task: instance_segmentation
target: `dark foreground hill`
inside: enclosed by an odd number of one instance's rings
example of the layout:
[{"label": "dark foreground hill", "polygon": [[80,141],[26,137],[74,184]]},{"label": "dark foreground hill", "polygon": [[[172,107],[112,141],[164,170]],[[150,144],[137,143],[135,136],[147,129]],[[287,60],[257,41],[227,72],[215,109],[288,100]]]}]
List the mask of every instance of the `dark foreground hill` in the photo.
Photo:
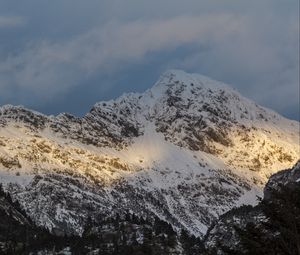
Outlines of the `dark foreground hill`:
[{"label": "dark foreground hill", "polygon": [[263,255],[286,254],[295,255],[300,254],[300,160],[292,169],[282,171],[272,176],[266,186],[264,192],[264,198],[256,207],[245,206],[232,210],[225,214],[209,229],[205,238],[205,246],[210,254],[244,254]]}]

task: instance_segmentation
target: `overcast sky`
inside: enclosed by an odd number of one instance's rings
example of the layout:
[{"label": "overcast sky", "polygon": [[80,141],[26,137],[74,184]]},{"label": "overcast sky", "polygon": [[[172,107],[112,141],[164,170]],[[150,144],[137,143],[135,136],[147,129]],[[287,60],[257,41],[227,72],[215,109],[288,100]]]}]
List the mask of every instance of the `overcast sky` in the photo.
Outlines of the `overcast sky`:
[{"label": "overcast sky", "polygon": [[245,96],[290,118],[299,119],[299,0],[223,0],[153,0],[149,1],[133,0],[28,0],[0,0],[0,104],[18,104],[49,114],[55,114],[66,111],[78,115],[84,114],[98,101],[115,98],[125,92],[142,92],[153,85],[161,73],[168,69],[182,69],[188,72],[200,73],[229,84]]}]

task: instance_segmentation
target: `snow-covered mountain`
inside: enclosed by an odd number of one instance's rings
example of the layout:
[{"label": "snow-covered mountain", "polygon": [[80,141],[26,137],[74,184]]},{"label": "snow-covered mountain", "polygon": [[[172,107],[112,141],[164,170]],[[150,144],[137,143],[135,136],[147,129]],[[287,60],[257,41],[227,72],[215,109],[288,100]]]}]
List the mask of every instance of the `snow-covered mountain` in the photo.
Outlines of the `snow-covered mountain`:
[{"label": "snow-covered mountain", "polygon": [[0,180],[5,188],[21,205],[38,225],[43,225],[56,232],[81,233],[87,218],[101,215],[106,216],[129,211],[141,216],[157,216],[170,223],[177,229],[183,228],[198,236],[203,236],[211,222],[220,215],[234,207],[243,204],[256,204],[256,195],[261,196],[263,187],[270,175],[278,171],[292,166],[298,159],[300,154],[299,137],[299,122],[288,120],[274,112],[257,105],[226,85],[197,74],[188,74],[182,71],[172,70],[163,74],[157,83],[143,94],[126,94],[115,100],[97,103],[82,119],[68,114],[61,114],[57,116],[48,116],[17,106],[4,106],[0,108]]}]

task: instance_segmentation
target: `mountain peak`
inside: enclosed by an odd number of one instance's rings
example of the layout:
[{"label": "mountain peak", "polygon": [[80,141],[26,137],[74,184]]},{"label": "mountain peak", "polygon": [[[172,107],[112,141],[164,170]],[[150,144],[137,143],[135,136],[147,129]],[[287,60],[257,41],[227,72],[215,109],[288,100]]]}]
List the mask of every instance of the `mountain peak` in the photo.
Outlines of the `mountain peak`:
[{"label": "mountain peak", "polygon": [[169,69],[162,74],[158,82],[156,83],[182,83],[188,86],[200,86],[210,88],[222,89],[226,89],[233,90],[231,87],[226,84],[216,80],[204,75],[196,73],[189,73],[182,70],[176,69]]}]

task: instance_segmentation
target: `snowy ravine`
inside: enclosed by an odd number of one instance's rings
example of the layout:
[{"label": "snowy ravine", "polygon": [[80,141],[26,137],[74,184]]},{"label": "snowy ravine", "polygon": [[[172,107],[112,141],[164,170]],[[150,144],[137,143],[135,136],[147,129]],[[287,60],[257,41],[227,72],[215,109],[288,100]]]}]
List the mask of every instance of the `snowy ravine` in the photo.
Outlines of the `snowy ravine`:
[{"label": "snowy ravine", "polygon": [[129,211],[142,216],[157,216],[169,222],[177,229],[183,228],[198,236],[203,236],[211,222],[219,216],[234,207],[244,204],[256,204],[256,195],[261,196],[263,187],[269,176],[279,170],[291,167],[298,159],[300,154],[299,137],[299,122],[288,120],[274,112],[257,105],[226,85],[197,74],[188,74],[182,71],[173,70],[164,73],[156,84],[143,94],[126,94],[115,100],[97,103],[87,115],[80,119],[69,114],[61,114],[57,116],[48,116],[20,107],[7,105],[0,108],[0,180],[4,187],[21,205],[38,225],[43,225],[56,232],[81,233],[88,216],[101,215],[105,216]]}]

